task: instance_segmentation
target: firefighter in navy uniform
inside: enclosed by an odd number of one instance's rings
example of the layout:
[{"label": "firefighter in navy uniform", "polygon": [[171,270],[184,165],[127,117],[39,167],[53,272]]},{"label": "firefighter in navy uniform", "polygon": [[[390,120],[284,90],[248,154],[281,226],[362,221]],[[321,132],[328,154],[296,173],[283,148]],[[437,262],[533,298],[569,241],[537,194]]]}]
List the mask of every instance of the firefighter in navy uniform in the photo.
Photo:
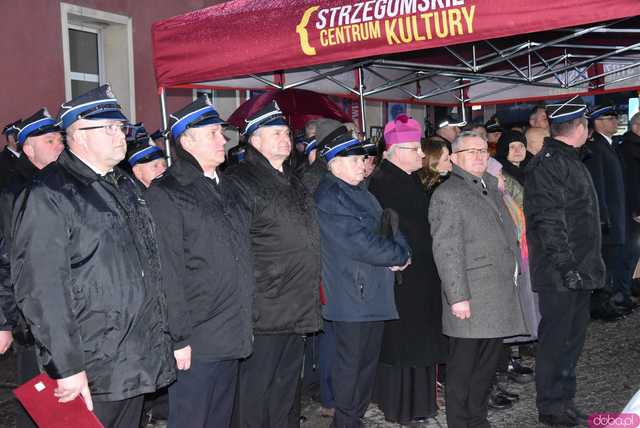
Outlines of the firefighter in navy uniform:
[{"label": "firefighter in navy uniform", "polygon": [[[37,172],[56,160],[64,148],[60,129],[47,110],[43,108],[28,118],[16,125],[19,132],[16,136],[17,142],[16,150],[22,155],[16,160],[14,173],[8,177],[6,185],[0,193],[0,229],[5,241],[3,256],[7,257],[6,261],[7,271],[10,267],[8,254],[11,237],[11,229],[10,225],[14,202],[16,198],[24,188],[28,186],[33,177]],[[17,307],[12,286],[8,275],[0,281],[0,305],[1,309],[0,320],[0,334],[3,338],[0,347],[0,352],[4,352],[6,340],[15,340],[14,348],[17,354],[17,376],[18,384],[22,384],[37,375],[39,371],[33,339],[24,319],[20,314]],[[24,410],[19,406],[16,415],[16,424],[17,428],[35,427],[34,423]]]},{"label": "firefighter in navy uniform", "polygon": [[17,146],[17,139],[18,129],[17,125],[21,123],[21,119],[19,119],[7,125],[3,128],[2,133],[5,137],[6,141],[6,146],[0,153],[0,188],[5,187],[7,180],[16,172],[16,163],[20,155]]},{"label": "firefighter in navy uniform", "polygon": [[592,290],[603,288],[605,271],[600,251],[601,235],[598,201],[591,176],[581,160],[579,149],[587,139],[587,121],[584,115],[586,105],[565,103],[561,105],[549,105],[547,110],[551,125],[551,138],[546,138],[543,148],[528,165],[525,183],[524,209],[526,218],[533,290],[538,292],[542,318],[539,328],[536,375],[537,405],[540,422],[547,425],[573,426],[587,423],[587,414],[576,408],[574,400],[576,389],[576,366],[583,347],[590,315],[589,307]]}]

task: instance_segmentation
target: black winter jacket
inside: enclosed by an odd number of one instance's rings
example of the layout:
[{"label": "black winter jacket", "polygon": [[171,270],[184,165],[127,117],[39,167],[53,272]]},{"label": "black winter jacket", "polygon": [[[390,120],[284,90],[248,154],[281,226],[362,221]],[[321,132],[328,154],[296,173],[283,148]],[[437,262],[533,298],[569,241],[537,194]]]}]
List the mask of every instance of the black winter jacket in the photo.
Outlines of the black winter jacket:
[{"label": "black winter jacket", "polygon": [[27,320],[38,345],[40,361],[51,378],[63,378],[86,370],[93,399],[97,401],[118,401],[153,391],[169,383],[176,377],[167,326],[166,302],[161,282],[160,265],[152,217],[132,178],[117,169],[101,177],[69,151],[64,151],[56,163],[50,164],[37,175],[30,188],[20,194],[15,204],[13,219],[13,239],[11,252],[11,268],[17,303]]},{"label": "black winter jacket", "polygon": [[633,239],[637,244],[640,233],[640,224],[632,220],[632,217],[640,215],[640,137],[630,130],[623,137],[623,141],[618,148],[618,152],[622,158],[624,170],[627,216],[629,228],[627,235],[628,239]]},{"label": "black winter jacket", "polygon": [[6,147],[0,152],[0,188],[4,188],[8,182],[15,173],[17,168],[17,160],[20,158],[8,149],[10,148]]},{"label": "black winter jacket", "polygon": [[560,141],[546,137],[543,149],[534,157],[527,167],[524,194],[524,209],[527,226],[527,235],[532,285],[533,291],[568,291],[563,284],[563,275],[571,270],[577,270],[583,278],[583,289],[595,289],[602,288],[604,284],[605,269],[601,254],[601,235],[597,195],[589,172],[582,162],[578,150]]},{"label": "black winter jacket", "polygon": [[207,361],[217,361],[247,357],[251,351],[252,330],[251,321],[251,300],[254,286],[248,229],[241,221],[238,204],[232,199],[224,197],[222,190],[226,180],[222,176],[219,184],[205,176],[197,161],[189,154],[177,147],[177,156],[172,165],[164,175],[155,179],[145,194],[158,227],[163,277],[167,295],[170,332],[176,349],[191,345],[193,357]]},{"label": "black winter jacket", "polygon": [[583,149],[585,151],[584,162],[591,174],[598,197],[600,213],[600,221],[603,226],[603,235],[602,240],[604,245],[623,245],[626,240],[626,232],[627,216],[622,162],[615,149],[603,136],[598,133],[594,132],[591,140],[586,143]]},{"label": "black winter jacket", "polygon": [[15,340],[23,345],[32,344],[32,338],[24,319],[20,314],[17,307],[13,287],[10,280],[9,252],[11,239],[11,219],[15,200],[20,193],[29,183],[38,170],[24,154],[16,161],[14,173],[8,179],[5,187],[0,190],[0,233],[4,240],[4,251],[0,250],[0,264],[5,267],[0,269],[6,272],[0,276],[0,330],[13,330]]},{"label": "black winter jacket", "polygon": [[256,334],[303,334],[320,330],[322,325],[319,296],[321,262],[320,257],[319,228],[313,199],[299,179],[285,165],[284,174],[273,168],[266,158],[248,144],[244,161],[228,169],[225,178],[230,182],[232,190],[237,193],[251,236],[251,247],[254,259],[254,273],[256,284],[253,308],[254,330]]}]

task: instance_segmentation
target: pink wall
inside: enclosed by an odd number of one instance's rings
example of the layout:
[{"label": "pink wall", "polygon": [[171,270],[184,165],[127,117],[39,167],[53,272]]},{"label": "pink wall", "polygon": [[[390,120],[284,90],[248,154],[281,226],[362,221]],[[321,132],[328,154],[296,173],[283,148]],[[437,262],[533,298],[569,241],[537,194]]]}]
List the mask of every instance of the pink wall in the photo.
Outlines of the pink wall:
[{"label": "pink wall", "polygon": [[[63,58],[61,31],[60,2],[49,0],[19,0],[4,8],[0,36],[0,57],[2,61],[0,68],[0,126],[4,125],[18,118],[28,116],[44,105],[53,115],[57,114],[61,103],[65,101]],[[221,2],[214,0],[65,0],[69,3],[103,11],[129,16],[133,18],[133,37],[136,110],[137,121],[143,121],[150,133],[161,125],[159,103],[153,71],[151,47],[151,24],[156,21]],[[168,98],[168,110],[173,112],[191,99],[191,91],[170,91]]]}]

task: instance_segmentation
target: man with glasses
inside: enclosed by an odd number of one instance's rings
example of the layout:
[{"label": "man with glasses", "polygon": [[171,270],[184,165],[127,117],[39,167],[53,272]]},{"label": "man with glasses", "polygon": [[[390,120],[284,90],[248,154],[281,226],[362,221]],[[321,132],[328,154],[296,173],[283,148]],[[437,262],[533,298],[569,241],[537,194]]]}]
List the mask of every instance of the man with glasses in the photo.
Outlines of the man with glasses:
[{"label": "man with glasses", "polygon": [[412,253],[412,264],[403,271],[394,289],[395,299],[400,318],[385,322],[383,341],[377,380],[377,400],[387,420],[409,425],[432,416],[437,410],[435,395],[431,391],[436,391],[436,363],[445,363],[447,347],[446,339],[442,334],[442,313],[440,284],[433,258],[429,223],[425,221],[428,214],[429,196],[415,172],[422,168],[425,155],[421,148],[422,128],[416,120],[405,115],[401,115],[386,124],[384,131],[385,158],[373,174],[369,183],[369,190],[378,200],[383,209],[392,209],[399,215],[399,230],[408,240]]},{"label": "man with glasses", "polygon": [[602,235],[602,254],[607,270],[607,280],[605,290],[594,294],[594,298],[592,304],[594,317],[609,320],[616,319],[617,308],[611,308],[611,302],[622,310],[630,312],[636,305],[631,298],[629,283],[625,281],[624,272],[624,248],[626,241],[627,215],[626,204],[625,185],[622,162],[616,149],[617,144],[612,140],[617,131],[618,115],[613,106],[596,106],[588,115],[589,122],[594,131],[591,138],[584,146],[588,151],[585,157],[584,162],[591,174],[598,197]]},{"label": "man with glasses", "polygon": [[286,120],[276,104],[272,102],[247,119],[242,134],[247,142],[245,160],[229,168],[225,177],[237,194],[243,217],[248,221],[253,259],[253,273],[256,282],[252,309],[254,328],[253,354],[241,362],[235,418],[239,427],[281,428],[300,425],[294,410],[295,394],[302,367],[304,344],[302,335],[319,331],[322,326],[319,297],[320,275],[320,261],[319,230],[313,198],[285,162],[291,153],[292,143]]},{"label": "man with glasses", "polygon": [[487,142],[475,132],[465,131],[453,141],[451,157],[453,168],[450,178],[437,188],[432,197],[429,209],[434,258],[441,279],[443,320],[443,333],[449,337],[449,353],[447,363],[446,396],[447,422],[450,428],[487,426],[487,406],[492,380],[496,371],[504,337],[526,334],[526,330],[517,292],[518,262],[520,255],[514,224],[499,192],[497,179],[486,173],[488,158]]},{"label": "man with glasses", "polygon": [[68,402],[80,396],[106,427],[136,427],[140,420],[144,394],[171,383],[175,376],[167,327],[167,306],[161,282],[160,263],[155,235],[156,227],[133,179],[115,167],[125,156],[126,146],[124,130],[127,120],[107,84],[63,104],[57,121],[67,134],[68,149],[62,152],[57,162],[48,166],[16,200],[13,218],[13,239],[11,253],[12,280],[18,306],[23,313],[37,344],[40,363],[48,375],[58,382],[54,394],[60,402]]}]

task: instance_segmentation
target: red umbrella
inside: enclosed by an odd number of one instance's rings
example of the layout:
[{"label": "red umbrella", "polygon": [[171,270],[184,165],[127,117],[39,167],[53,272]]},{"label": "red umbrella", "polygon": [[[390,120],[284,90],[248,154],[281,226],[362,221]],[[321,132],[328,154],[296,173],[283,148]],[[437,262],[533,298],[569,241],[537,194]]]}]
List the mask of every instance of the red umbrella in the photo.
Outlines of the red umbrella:
[{"label": "red umbrella", "polygon": [[351,122],[352,118],[345,112],[334,102],[330,100],[328,96],[311,91],[298,89],[288,89],[279,91],[270,91],[254,97],[246,101],[235,110],[228,119],[228,122],[240,129],[244,127],[245,119],[258,111],[274,99],[287,118],[292,129],[302,129],[307,121],[322,117],[334,119],[343,122]]}]

